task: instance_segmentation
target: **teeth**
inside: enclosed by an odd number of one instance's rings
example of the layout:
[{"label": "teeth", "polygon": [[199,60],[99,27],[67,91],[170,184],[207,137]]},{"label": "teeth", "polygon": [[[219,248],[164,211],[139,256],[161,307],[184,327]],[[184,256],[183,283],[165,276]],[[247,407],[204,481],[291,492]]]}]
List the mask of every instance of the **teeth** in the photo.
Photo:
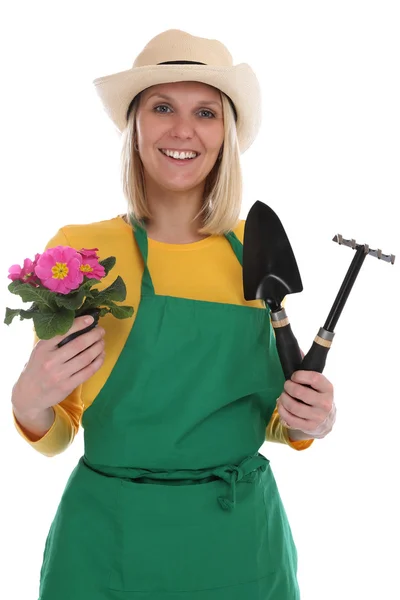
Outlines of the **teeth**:
[{"label": "teeth", "polygon": [[182,152],[166,150],[161,150],[161,152],[167,156],[171,157],[175,159],[188,159],[195,158],[198,154],[194,152]]}]

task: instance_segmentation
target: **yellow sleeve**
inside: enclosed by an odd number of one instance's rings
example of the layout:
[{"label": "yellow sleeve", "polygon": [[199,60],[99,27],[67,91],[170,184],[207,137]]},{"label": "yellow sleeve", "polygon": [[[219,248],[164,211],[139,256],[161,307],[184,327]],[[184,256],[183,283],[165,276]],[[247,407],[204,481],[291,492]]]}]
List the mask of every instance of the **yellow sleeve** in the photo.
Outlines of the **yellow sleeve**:
[{"label": "yellow sleeve", "polygon": [[314,441],[314,439],[295,441],[290,440],[288,433],[288,429],[281,424],[279,417],[279,413],[276,407],[267,426],[266,435],[266,440],[268,441],[286,444],[298,451],[308,449]]},{"label": "yellow sleeve", "polygon": [[[70,395],[57,405],[53,407],[55,415],[55,419],[50,429],[40,438],[31,435],[19,424],[13,412],[14,424],[18,432],[25,441],[34,449],[45,456],[51,457],[61,453],[71,444],[78,430],[83,409],[81,398],[81,392],[82,386],[78,386]],[[59,245],[69,245],[68,241],[62,230],[59,230],[55,236],[48,243],[45,249]],[[35,345],[39,340],[35,333],[34,338]]]}]

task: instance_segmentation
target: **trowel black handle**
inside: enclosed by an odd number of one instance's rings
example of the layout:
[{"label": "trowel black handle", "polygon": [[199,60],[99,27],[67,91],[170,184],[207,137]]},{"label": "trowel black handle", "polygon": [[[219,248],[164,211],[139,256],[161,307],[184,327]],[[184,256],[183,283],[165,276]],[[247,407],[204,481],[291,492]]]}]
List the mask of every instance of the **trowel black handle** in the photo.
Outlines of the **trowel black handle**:
[{"label": "trowel black handle", "polygon": [[299,367],[300,370],[314,371],[322,373],[325,366],[327,355],[332,343],[334,333],[323,328],[320,328],[309,351],[304,357]]},{"label": "trowel black handle", "polygon": [[276,340],[276,344],[282,368],[286,379],[290,379],[294,371],[297,371],[302,361],[302,357],[299,345],[292,331],[285,309],[280,307],[277,311],[271,311],[271,323],[274,329]]}]

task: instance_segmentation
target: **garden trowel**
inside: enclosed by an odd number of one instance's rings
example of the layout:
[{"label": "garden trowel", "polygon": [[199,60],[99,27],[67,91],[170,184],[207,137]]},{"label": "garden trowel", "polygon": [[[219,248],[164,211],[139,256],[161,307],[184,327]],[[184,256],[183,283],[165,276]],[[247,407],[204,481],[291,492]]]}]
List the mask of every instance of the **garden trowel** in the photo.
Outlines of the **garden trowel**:
[{"label": "garden trowel", "polygon": [[280,220],[274,211],[264,203],[257,201],[249,211],[245,225],[243,245],[243,280],[244,296],[246,300],[263,299],[270,309],[271,322],[275,332],[277,349],[285,377],[288,380],[302,362],[301,352],[297,341],[292,331],[285,309],[282,305],[282,301],[287,294],[301,292],[303,288],[298,266],[288,238]]}]

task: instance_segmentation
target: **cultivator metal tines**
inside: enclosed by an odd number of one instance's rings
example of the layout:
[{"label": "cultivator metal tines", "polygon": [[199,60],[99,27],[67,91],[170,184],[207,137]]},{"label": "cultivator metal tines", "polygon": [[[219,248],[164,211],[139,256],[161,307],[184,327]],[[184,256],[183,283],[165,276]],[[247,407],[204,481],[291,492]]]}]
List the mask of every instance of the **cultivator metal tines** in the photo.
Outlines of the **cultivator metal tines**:
[{"label": "cultivator metal tines", "polygon": [[383,254],[381,249],[374,250],[370,249],[367,244],[357,244],[354,239],[349,240],[343,238],[342,234],[338,234],[334,236],[333,241],[338,243],[340,245],[345,245],[354,249],[358,249],[356,248],[364,246],[364,253],[375,257],[381,260],[394,264],[395,260],[395,255],[391,254]]}]

